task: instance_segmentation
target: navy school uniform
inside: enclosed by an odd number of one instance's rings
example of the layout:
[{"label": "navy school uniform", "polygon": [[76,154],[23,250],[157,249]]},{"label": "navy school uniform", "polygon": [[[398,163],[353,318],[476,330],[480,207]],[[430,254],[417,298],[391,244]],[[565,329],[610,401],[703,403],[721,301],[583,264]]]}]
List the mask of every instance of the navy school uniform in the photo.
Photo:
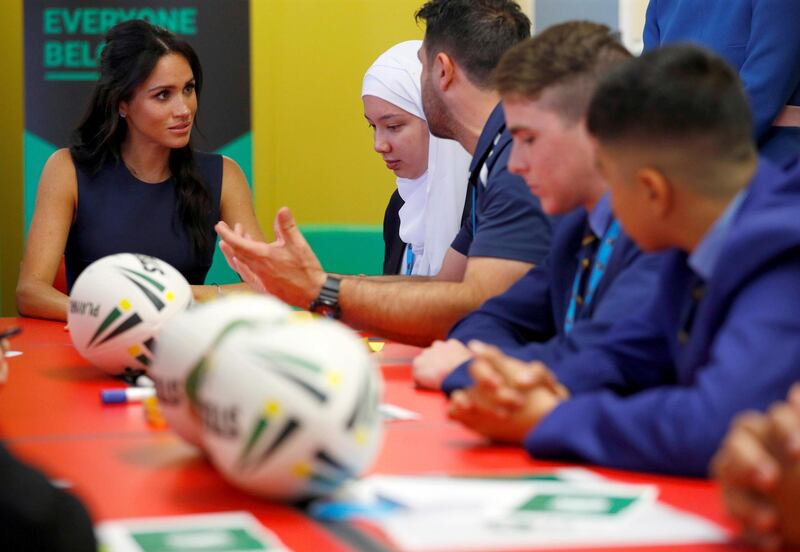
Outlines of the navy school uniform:
[{"label": "navy school uniform", "polygon": [[[708,464],[736,414],[746,409],[763,409],[785,396],[791,384],[800,378],[800,216],[800,169],[783,172],[762,160],[743,201],[734,203],[709,232],[692,256],[680,251],[669,251],[661,271],[659,292],[639,315],[618,321],[599,345],[567,358],[553,367],[556,375],[574,396],[556,407],[525,439],[525,448],[536,457],[580,460],[618,468],[700,476],[707,474]],[[698,303],[692,299],[692,283],[707,277],[703,297]]]},{"label": "navy school uniform", "polygon": [[739,72],[753,110],[755,138],[763,155],[782,165],[800,154],[800,127],[773,127],[773,122],[786,105],[800,106],[800,33],[797,28],[800,17],[800,2],[794,0],[650,0],[643,35],[645,50],[651,50],[661,45],[686,41],[702,44],[721,56]]},{"label": "navy school uniform", "polygon": [[483,129],[471,162],[468,201],[470,209],[465,222],[452,243],[451,247],[465,256],[498,258],[537,264],[542,263],[550,249],[551,221],[543,212],[537,198],[531,194],[522,178],[509,172],[507,166],[511,150],[512,137],[506,129],[503,108],[499,103],[492,112]]},{"label": "navy school uniform", "polygon": [[[588,227],[599,237],[606,233],[613,222],[608,193],[597,204],[590,215],[581,207],[561,217],[555,227],[551,252],[543,264],[532,269],[505,293],[487,301],[481,308],[469,314],[452,329],[449,336],[465,343],[475,339],[498,346],[507,354],[525,361],[538,360],[550,365],[569,355],[595,344],[603,337],[614,322],[638,308],[655,293],[661,255],[644,255],[630,238],[623,232],[614,241],[613,250],[591,301],[578,311],[573,327],[567,332],[565,325],[583,239]],[[473,384],[468,371],[468,362],[464,362],[443,381],[442,390],[448,393]]]}]

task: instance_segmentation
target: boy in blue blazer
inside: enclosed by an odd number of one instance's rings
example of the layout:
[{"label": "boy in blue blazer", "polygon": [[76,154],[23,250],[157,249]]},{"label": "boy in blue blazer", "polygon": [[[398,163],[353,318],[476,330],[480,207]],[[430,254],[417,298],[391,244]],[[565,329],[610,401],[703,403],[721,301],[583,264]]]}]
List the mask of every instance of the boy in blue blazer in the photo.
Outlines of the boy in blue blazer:
[{"label": "boy in blue blazer", "polygon": [[467,364],[472,355],[465,344],[473,338],[501,347],[505,353],[524,360],[541,360],[549,364],[596,343],[616,320],[638,307],[655,291],[659,258],[643,254],[619,226],[611,211],[607,182],[595,167],[593,147],[585,124],[589,101],[598,77],[631,56],[606,26],[588,22],[570,22],[553,27],[509,50],[495,70],[495,81],[502,98],[507,124],[514,141],[508,170],[524,178],[531,192],[538,196],[544,211],[550,215],[564,215],[556,226],[551,250],[543,265],[535,267],[505,293],[486,302],[483,306],[460,321],[451,331],[447,342],[438,341],[414,360],[415,381],[422,387],[441,389],[448,393],[471,384]]},{"label": "boy in blue blazer", "polygon": [[597,89],[589,109],[588,128],[598,143],[598,163],[610,183],[613,209],[626,231],[644,251],[670,250],[663,262],[659,288],[641,313],[616,323],[600,344],[546,367],[542,364],[525,364],[478,345],[472,373],[477,385],[452,394],[450,415],[488,437],[521,443],[535,457],[576,459],[619,468],[703,476],[732,418],[745,408],[762,410],[785,395],[792,382],[800,379],[800,188],[800,169],[784,172],[757,157],[746,98],[735,72],[718,57],[695,46],[669,46],[624,63],[605,77]]},{"label": "boy in blue blazer", "polygon": [[676,42],[697,42],[715,51],[738,71],[749,98],[754,117],[754,136],[762,154],[781,165],[794,159],[800,154],[800,35],[797,28],[800,17],[800,2],[795,0],[649,0],[643,36],[645,51]]}]

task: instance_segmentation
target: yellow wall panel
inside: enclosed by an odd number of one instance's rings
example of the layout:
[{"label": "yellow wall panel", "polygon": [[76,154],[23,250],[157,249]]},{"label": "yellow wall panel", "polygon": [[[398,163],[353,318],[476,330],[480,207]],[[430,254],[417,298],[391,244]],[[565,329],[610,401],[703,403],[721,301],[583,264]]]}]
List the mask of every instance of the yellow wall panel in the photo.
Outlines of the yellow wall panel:
[{"label": "yellow wall panel", "polygon": [[274,213],[282,205],[291,206],[300,223],[347,223],[380,224],[385,206],[394,186],[394,176],[372,150],[372,133],[363,117],[360,92],[363,73],[377,56],[392,45],[403,40],[422,38],[424,29],[417,26],[412,14],[423,3],[419,0],[253,0],[251,24],[252,42],[252,92],[254,147],[254,176],[257,212],[265,230],[271,229]]},{"label": "yellow wall panel", "polygon": [[0,17],[0,60],[0,73],[3,77],[3,84],[0,88],[0,138],[0,241],[0,316],[16,316],[14,292],[22,250],[23,214],[23,190],[22,186],[23,170],[22,145],[23,119],[23,73],[22,0],[4,0]]}]

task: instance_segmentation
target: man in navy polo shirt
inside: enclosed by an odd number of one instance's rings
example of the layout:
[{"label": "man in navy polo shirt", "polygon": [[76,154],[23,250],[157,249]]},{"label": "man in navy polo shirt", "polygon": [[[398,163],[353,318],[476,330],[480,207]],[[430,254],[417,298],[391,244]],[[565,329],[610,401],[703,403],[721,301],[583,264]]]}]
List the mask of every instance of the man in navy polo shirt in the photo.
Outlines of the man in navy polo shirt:
[{"label": "man in navy polo shirt", "polygon": [[445,336],[455,322],[489,298],[505,291],[534,265],[541,263],[549,250],[550,222],[521,178],[510,173],[507,167],[511,146],[497,92],[492,88],[490,74],[504,51],[530,35],[530,22],[513,0],[430,0],[417,13],[417,19],[426,23],[426,34],[420,54],[422,65],[421,87],[424,111],[432,134],[457,141],[473,155],[470,180],[470,204],[474,203],[437,276],[431,278],[398,276],[372,277],[340,276],[326,273],[304,239],[288,209],[280,209],[275,220],[277,240],[269,244],[252,240],[221,223],[217,226],[222,249],[234,269],[256,289],[267,291],[290,303],[342,319],[352,325],[398,341],[424,345]]},{"label": "man in navy polo shirt", "polygon": [[569,354],[592,345],[602,338],[615,321],[628,314],[654,293],[660,257],[644,254],[622,230],[611,211],[607,183],[595,165],[593,146],[585,124],[589,101],[599,77],[631,56],[608,27],[590,22],[569,22],[551,27],[507,51],[495,71],[495,82],[502,97],[508,125],[514,141],[508,169],[524,178],[531,191],[538,196],[546,214],[563,216],[555,228],[550,256],[501,295],[490,300],[456,324],[446,342],[437,341],[414,360],[414,377],[418,385],[448,392],[471,385],[467,364],[472,354],[465,345],[474,338],[500,347],[505,353],[522,360],[540,360],[549,364]]}]

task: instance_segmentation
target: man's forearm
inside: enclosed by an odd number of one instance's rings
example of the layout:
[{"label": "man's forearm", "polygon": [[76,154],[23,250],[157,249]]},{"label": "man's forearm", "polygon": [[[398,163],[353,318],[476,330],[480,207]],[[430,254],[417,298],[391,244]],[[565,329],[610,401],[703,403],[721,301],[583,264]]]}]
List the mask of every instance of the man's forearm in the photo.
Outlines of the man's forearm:
[{"label": "man's forearm", "polygon": [[[421,276],[413,275],[415,276],[397,275],[359,275],[358,278],[368,281],[378,283],[410,282],[424,282],[433,280],[433,278],[429,276]],[[342,275],[342,277],[354,277],[356,276]]]},{"label": "man's forearm", "polygon": [[433,340],[444,338],[452,326],[462,317],[479,306],[486,298],[484,293],[465,283],[439,282],[405,277],[393,282],[363,278],[349,277],[341,281],[340,302],[344,321],[357,328],[373,332],[387,338],[406,343],[423,346],[429,345]]}]

